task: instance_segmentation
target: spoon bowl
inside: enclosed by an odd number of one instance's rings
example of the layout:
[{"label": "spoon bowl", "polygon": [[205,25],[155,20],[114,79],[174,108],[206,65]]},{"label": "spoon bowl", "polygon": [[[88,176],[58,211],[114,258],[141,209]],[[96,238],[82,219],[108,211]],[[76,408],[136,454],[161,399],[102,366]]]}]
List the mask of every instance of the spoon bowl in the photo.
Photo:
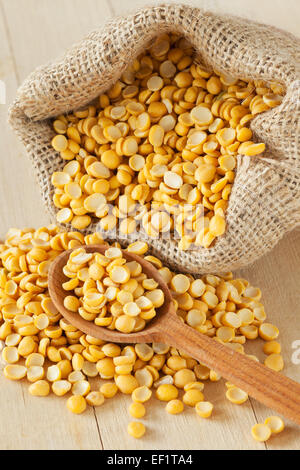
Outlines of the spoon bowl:
[{"label": "spoon bowl", "polygon": [[[89,335],[109,342],[124,343],[138,343],[153,342],[159,333],[159,323],[164,322],[166,316],[173,315],[177,321],[177,318],[171,293],[166,283],[155,267],[149,262],[136,254],[123,250],[123,257],[129,261],[136,261],[141,264],[143,271],[149,278],[153,278],[159,285],[164,294],[164,303],[161,307],[156,309],[156,316],[147,324],[143,330],[135,333],[123,333],[116,330],[111,330],[105,327],[97,326],[93,322],[83,319],[80,315],[69,310],[64,307],[64,299],[71,293],[64,290],[62,284],[69,280],[63,272],[63,268],[67,263],[70,253],[74,250],[70,250],[64,252],[54,260],[49,269],[49,292],[53,303],[57,309],[64,317],[68,321],[74,326],[83,332]],[[99,253],[104,254],[108,247],[107,245],[87,245],[83,247],[87,253]]]},{"label": "spoon bowl", "polygon": [[[142,266],[143,271],[147,276],[156,280],[164,293],[165,299],[163,306],[156,310],[157,314],[146,326],[142,331],[127,334],[95,325],[95,323],[85,320],[77,313],[71,312],[64,307],[64,298],[70,294],[63,289],[62,284],[68,280],[62,271],[72,250],[64,252],[53,261],[50,267],[48,278],[49,293],[53,303],[62,316],[74,326],[83,332],[91,336],[108,342],[119,343],[145,343],[160,342],[172,346],[194,358],[209,368],[215,370],[224,378],[228,380],[268,407],[273,409],[300,425],[300,384],[268,368],[245,355],[235,351],[229,347],[199,332],[183,323],[176,314],[171,293],[163,278],[152,264],[135,254],[123,250],[123,255],[127,260],[139,262]],[[109,246],[106,245],[90,245],[82,247],[89,253],[99,252],[103,254]]]}]

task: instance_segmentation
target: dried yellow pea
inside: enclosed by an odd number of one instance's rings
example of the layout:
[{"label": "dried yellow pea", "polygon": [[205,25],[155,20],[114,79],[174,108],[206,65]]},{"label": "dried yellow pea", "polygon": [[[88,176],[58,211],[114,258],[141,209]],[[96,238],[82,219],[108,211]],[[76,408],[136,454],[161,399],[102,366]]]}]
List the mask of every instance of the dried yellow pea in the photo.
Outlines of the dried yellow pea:
[{"label": "dried yellow pea", "polygon": [[226,392],[226,398],[230,401],[235,404],[240,404],[238,405],[245,403],[248,399],[248,394],[242,390],[234,386],[232,387],[230,387]]},{"label": "dried yellow pea", "polygon": [[178,399],[173,399],[168,402],[165,409],[170,414],[178,414],[184,411],[184,405],[182,401]]},{"label": "dried yellow pea", "polygon": [[259,423],[257,424],[256,424],[252,427],[251,432],[252,436],[256,441],[263,442],[267,441],[270,438],[271,434],[271,430],[268,425],[260,423]]},{"label": "dried yellow pea", "polygon": [[129,407],[129,412],[131,416],[137,419],[143,418],[145,416],[146,412],[145,406],[141,403],[137,402],[133,402]]},{"label": "dried yellow pea", "polygon": [[50,386],[48,382],[44,380],[40,380],[35,382],[30,385],[28,390],[31,395],[36,396],[43,397],[49,395],[50,391]]},{"label": "dried yellow pea", "polygon": [[85,398],[82,396],[72,395],[67,401],[67,407],[69,410],[70,411],[75,414],[80,414],[84,412],[87,406]]},{"label": "dried yellow pea", "polygon": [[26,376],[27,371],[26,367],[13,364],[15,365],[8,365],[5,367],[3,372],[4,372],[5,377],[11,380],[20,380]]},{"label": "dried yellow pea", "polygon": [[198,402],[195,407],[196,412],[200,417],[204,418],[208,418],[211,416],[213,409],[213,404],[209,402],[203,401],[199,402]]},{"label": "dried yellow pea", "polygon": [[139,422],[130,422],[128,425],[128,434],[137,439],[141,438],[145,433],[146,431],[146,429],[143,423]]},{"label": "dried yellow pea", "polygon": [[283,431],[285,426],[283,421],[280,417],[276,416],[271,416],[267,418],[266,419],[264,423],[266,425],[270,428],[272,434],[277,434]]}]

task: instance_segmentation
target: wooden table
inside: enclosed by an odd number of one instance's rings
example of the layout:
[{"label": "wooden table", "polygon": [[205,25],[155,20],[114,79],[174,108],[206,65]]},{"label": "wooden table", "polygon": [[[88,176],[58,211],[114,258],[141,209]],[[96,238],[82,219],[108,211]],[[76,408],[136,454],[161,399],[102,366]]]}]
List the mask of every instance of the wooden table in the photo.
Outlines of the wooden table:
[{"label": "wooden table", "polygon": [[[300,429],[287,421],[285,431],[265,444],[255,443],[250,434],[250,427],[257,422],[262,422],[271,412],[251,399],[242,406],[233,405],[225,399],[223,381],[206,385],[206,397],[215,404],[215,413],[211,420],[202,420],[196,416],[193,409],[187,409],[185,413],[176,417],[167,414],[162,403],[155,400],[147,406],[147,433],[143,440],[136,441],[128,435],[126,430],[129,419],[127,408],[130,398],[122,396],[107,402],[97,410],[92,409],[78,417],[68,412],[65,406],[65,400],[53,396],[37,399],[28,394],[26,383],[12,383],[0,375],[0,449],[242,449],[300,449]],[[149,0],[10,0],[0,0],[0,79],[6,83],[8,104],[13,100],[17,88],[25,77],[37,66],[55,57],[89,31],[98,27],[111,17],[137,7],[160,3]],[[292,364],[292,343],[300,338],[300,230],[288,235],[268,256],[239,273],[262,288],[264,301],[269,319],[280,328],[286,374],[300,382],[300,365]],[[6,124],[7,105],[0,105],[1,126],[0,131],[0,195],[1,237],[11,227],[41,226],[50,222],[43,208],[37,186],[24,150]],[[300,6],[298,0],[230,0],[226,2],[219,0],[204,1],[182,2],[211,8],[216,11],[233,13],[284,28],[295,34],[299,34],[298,25]],[[262,349],[257,340],[251,347],[256,353]]]}]

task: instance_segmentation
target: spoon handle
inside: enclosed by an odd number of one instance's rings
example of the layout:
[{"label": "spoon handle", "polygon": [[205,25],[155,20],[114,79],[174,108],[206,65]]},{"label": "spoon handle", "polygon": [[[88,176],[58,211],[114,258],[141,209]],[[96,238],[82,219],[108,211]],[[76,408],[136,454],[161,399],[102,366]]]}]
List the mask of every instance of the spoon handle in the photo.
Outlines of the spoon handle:
[{"label": "spoon handle", "polygon": [[211,369],[215,370],[224,378],[228,380],[246,392],[251,396],[268,407],[275,410],[300,425],[300,384],[238,352],[235,351],[230,348],[184,324],[173,315],[169,315],[159,326],[159,340],[176,348],[183,351]]}]

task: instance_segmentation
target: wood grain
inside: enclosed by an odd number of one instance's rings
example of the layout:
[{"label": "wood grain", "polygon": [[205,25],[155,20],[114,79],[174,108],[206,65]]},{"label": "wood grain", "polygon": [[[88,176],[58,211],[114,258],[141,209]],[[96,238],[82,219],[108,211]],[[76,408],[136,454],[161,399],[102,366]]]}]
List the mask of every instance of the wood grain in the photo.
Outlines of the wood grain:
[{"label": "wood grain", "polygon": [[48,62],[60,55],[65,50],[80,40],[91,31],[99,27],[109,19],[111,14],[108,4],[105,0],[10,0],[2,0],[5,14],[9,25],[10,37],[19,76],[22,81],[33,69],[40,65]]},{"label": "wood grain", "polygon": [[1,122],[0,135],[0,199],[1,207],[0,211],[1,217],[1,237],[5,234],[9,227],[16,226],[27,226],[31,224],[43,225],[46,221],[47,217],[44,212],[38,188],[35,184],[30,165],[22,147],[7,124],[7,113],[9,104],[14,99],[18,83],[17,67],[9,39],[8,34],[8,25],[6,17],[2,16],[3,11],[0,7],[0,39],[1,43],[0,54],[0,79],[6,84],[6,104],[0,104],[0,118]]},{"label": "wood grain", "polygon": [[[126,407],[131,398],[119,395],[91,413],[77,417],[70,416],[65,407],[65,400],[54,396],[41,399],[29,397],[26,383],[9,383],[0,373],[0,408],[1,422],[6,424],[0,427],[0,449],[101,448],[98,429],[105,449],[253,449],[299,449],[300,437],[299,428],[288,421],[286,431],[264,444],[255,442],[250,435],[250,428],[257,421],[261,422],[273,412],[253,400],[242,406],[233,405],[224,398],[225,387],[223,382],[211,383],[205,386],[205,397],[215,404],[215,412],[212,420],[202,420],[189,408],[182,415],[174,417],[165,413],[163,404],[155,400],[148,405],[145,420],[147,431],[144,440],[136,441],[127,435],[126,429],[129,419]],[[8,103],[14,98],[17,86],[36,66],[46,62],[60,53],[91,30],[100,26],[113,14],[123,14],[136,8],[156,3],[151,0],[85,0],[0,0],[0,79],[5,80],[8,90]],[[292,363],[292,342],[300,339],[299,319],[300,315],[299,289],[300,281],[300,231],[290,234],[268,255],[258,262],[239,273],[261,288],[269,320],[279,326],[281,333],[280,340],[286,365],[284,373],[300,382],[300,366]],[[0,152],[0,193],[1,237],[9,227],[40,226],[48,222],[48,218],[44,211],[24,149],[20,146],[6,124],[7,106],[0,105]],[[181,0],[181,3],[199,5],[221,12],[233,13],[283,28],[299,36],[298,22],[300,7],[298,0],[226,0],[197,0],[191,1]],[[247,342],[246,351],[254,353],[263,358],[260,341]],[[22,431],[16,434],[16,428]]]}]

